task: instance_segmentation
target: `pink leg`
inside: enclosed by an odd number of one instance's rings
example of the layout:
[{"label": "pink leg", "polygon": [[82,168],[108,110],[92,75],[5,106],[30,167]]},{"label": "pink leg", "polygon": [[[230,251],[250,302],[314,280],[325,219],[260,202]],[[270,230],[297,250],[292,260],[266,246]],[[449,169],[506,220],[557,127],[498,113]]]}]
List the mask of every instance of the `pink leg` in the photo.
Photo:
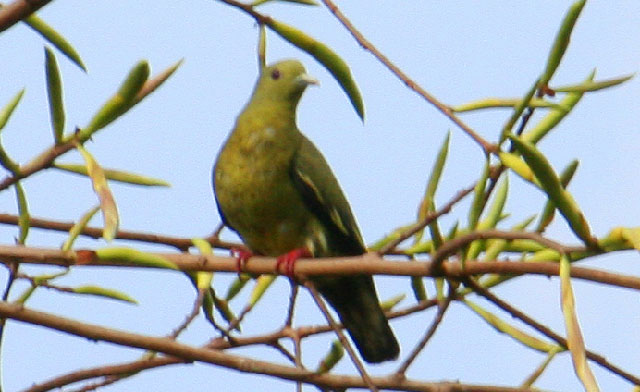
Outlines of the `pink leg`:
[{"label": "pink leg", "polygon": [[231,256],[236,258],[236,268],[239,273],[243,271],[244,266],[249,259],[253,256],[252,252],[248,250],[239,248],[230,248]]},{"label": "pink leg", "polygon": [[294,266],[296,261],[300,258],[312,257],[313,256],[309,250],[305,248],[297,248],[286,253],[278,257],[276,267],[276,272],[280,272],[280,266],[284,264],[285,268],[285,275],[292,279],[293,279],[294,275]]}]

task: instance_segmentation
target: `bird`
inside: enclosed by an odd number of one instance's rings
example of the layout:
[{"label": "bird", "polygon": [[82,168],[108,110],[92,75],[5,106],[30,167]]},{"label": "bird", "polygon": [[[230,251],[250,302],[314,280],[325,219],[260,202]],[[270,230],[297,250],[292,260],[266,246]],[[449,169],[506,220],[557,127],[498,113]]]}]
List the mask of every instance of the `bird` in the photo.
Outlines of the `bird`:
[{"label": "bird", "polygon": [[[291,59],[263,66],[250,99],[237,118],[235,125],[221,148],[214,165],[212,177],[216,203],[223,223],[239,235],[252,254],[278,257],[278,267],[282,261],[291,266],[299,257],[334,257],[363,255],[366,250],[358,225],[337,180],[323,155],[307,137],[301,133],[296,124],[296,110],[301,97],[307,86],[318,83],[310,77],[300,61]],[[310,278],[317,290],[335,310],[363,359],[371,364],[396,359],[399,353],[399,344],[380,305],[372,277],[368,275],[346,276],[314,276]]]}]

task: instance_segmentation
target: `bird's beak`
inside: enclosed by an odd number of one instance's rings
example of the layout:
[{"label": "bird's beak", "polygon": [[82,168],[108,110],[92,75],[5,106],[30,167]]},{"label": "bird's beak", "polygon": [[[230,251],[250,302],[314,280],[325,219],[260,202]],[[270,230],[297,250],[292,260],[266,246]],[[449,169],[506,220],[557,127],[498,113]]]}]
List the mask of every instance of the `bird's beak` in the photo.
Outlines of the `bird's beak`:
[{"label": "bird's beak", "polygon": [[319,81],[307,74],[308,73],[303,73],[297,77],[297,81],[301,84],[306,86],[309,85],[319,85]]}]

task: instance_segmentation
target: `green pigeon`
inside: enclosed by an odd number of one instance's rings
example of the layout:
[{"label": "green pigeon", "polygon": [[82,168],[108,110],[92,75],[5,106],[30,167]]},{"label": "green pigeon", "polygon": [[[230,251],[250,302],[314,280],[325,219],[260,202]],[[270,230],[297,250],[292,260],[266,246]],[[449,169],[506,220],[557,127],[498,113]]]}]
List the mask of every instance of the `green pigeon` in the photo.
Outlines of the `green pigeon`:
[{"label": "green pigeon", "polygon": [[[296,108],[306,86],[318,83],[308,76],[302,64],[296,60],[286,60],[263,68],[255,87],[251,98],[238,117],[235,126],[219,153],[213,172],[213,184],[218,209],[224,223],[238,233],[253,254],[278,257],[278,266],[284,261],[292,274],[293,262],[301,256],[326,257],[353,256],[365,253],[365,246],[350,207],[335,177],[323,156],[310,140],[299,131],[296,124]],[[317,289],[336,311],[365,361],[375,363],[397,358],[399,351],[398,343],[380,306],[373,280],[370,275],[341,276],[317,276],[312,278]]]}]

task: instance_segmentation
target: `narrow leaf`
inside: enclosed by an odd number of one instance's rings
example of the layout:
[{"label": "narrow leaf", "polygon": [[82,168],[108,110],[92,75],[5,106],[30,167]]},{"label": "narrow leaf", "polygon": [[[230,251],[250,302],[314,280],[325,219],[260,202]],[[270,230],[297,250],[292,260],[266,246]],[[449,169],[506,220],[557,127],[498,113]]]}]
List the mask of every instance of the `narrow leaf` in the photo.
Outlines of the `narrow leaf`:
[{"label": "narrow leaf", "polygon": [[134,104],[138,103],[147,96],[153,92],[165,82],[168,78],[172,76],[175,72],[182,64],[184,60],[182,59],[173,65],[169,67],[159,74],[153,78],[146,81],[142,87],[142,88],[135,97]]},{"label": "narrow leaf", "polygon": [[[213,272],[198,271],[196,274],[196,284],[198,289],[208,289],[211,285],[213,277]],[[198,249],[201,254],[206,256],[213,255],[213,250],[209,242],[201,238],[192,238],[191,240],[194,245]]]},{"label": "narrow leaf", "polygon": [[[540,216],[540,219],[535,231],[541,234],[552,221],[555,214],[555,204],[548,199],[543,208],[543,210]],[[563,187],[566,188],[570,182],[577,169],[579,162],[576,160],[574,160],[561,172],[560,177],[560,181]]]},{"label": "narrow leaf", "polygon": [[388,299],[380,302],[380,306],[383,311],[386,312],[391,310],[398,304],[406,298],[406,294],[399,294]]},{"label": "narrow leaf", "polygon": [[240,273],[236,278],[231,284],[228,288],[225,298],[226,301],[229,301],[235,297],[245,286],[247,282],[251,279],[251,275],[244,273]]},{"label": "narrow leaf", "polygon": [[90,138],[92,134],[109,124],[127,111],[135,104],[134,100],[146,81],[150,72],[148,63],[145,61],[141,61],[133,67],[119,89],[98,111],[87,126],[79,131],[78,138],[80,142],[84,142]]},{"label": "narrow leaf", "polygon": [[558,92],[576,92],[581,93],[588,92],[592,92],[611,87],[621,84],[633,78],[636,74],[630,74],[617,78],[598,81],[588,80],[576,85],[570,85],[552,88],[553,91]]},{"label": "narrow leaf", "polygon": [[54,139],[57,144],[62,142],[65,122],[65,114],[63,98],[62,82],[60,73],[54,53],[47,47],[45,47],[45,70],[47,82],[47,90],[49,102],[49,107],[54,137]]},{"label": "narrow leaf", "polygon": [[85,161],[88,175],[91,179],[93,188],[99,199],[104,221],[103,237],[106,241],[110,241],[114,239],[117,232],[119,221],[118,213],[114,198],[110,190],[103,170],[93,157],[82,145],[78,144],[77,148],[83,157]]},{"label": "narrow leaf", "polygon": [[537,186],[537,187],[541,187],[534,174],[532,169],[523,161],[521,157],[517,154],[506,152],[501,152],[498,154],[500,160],[503,165],[510,169],[520,177],[525,180]]},{"label": "narrow leaf", "polygon": [[[508,194],[509,184],[508,177],[504,177],[500,184],[494,197],[490,208],[487,213],[486,218],[477,225],[477,230],[484,230],[496,227],[501,218]],[[465,260],[472,260],[477,258],[477,257],[485,246],[486,240],[476,240],[469,245]]]},{"label": "narrow leaf", "polygon": [[81,69],[86,72],[87,70],[78,53],[66,39],[40,18],[34,14],[32,14],[23,20],[29,27],[40,34],[43,38],[49,42]]},{"label": "narrow leaf", "polygon": [[565,326],[567,334],[567,343],[568,347],[571,352],[575,373],[578,376],[587,392],[595,392],[600,390],[596,380],[587,362],[584,342],[577,317],[571,282],[570,271],[571,266],[569,258],[563,254],[560,261],[561,299],[561,306],[565,321]]},{"label": "narrow leaf", "polygon": [[258,62],[259,70],[262,70],[266,65],[266,44],[267,46],[266,37],[266,29],[264,25],[265,24],[261,24],[259,30],[259,35],[257,51]]},{"label": "narrow leaf", "polygon": [[[514,98],[485,98],[480,100],[470,102],[465,104],[454,106],[450,108],[453,112],[462,113],[484,109],[503,108],[514,108],[523,104],[522,99]],[[551,108],[557,110],[566,112],[568,110],[560,103],[555,103],[539,98],[532,98],[528,104],[529,107],[542,108]]]},{"label": "narrow leaf", "polygon": [[[170,187],[169,183],[161,179],[152,178],[133,173],[112,169],[108,169],[102,168],[106,178],[110,180],[136,185],[147,186],[159,186]],[[61,170],[86,176],[88,176],[87,166],[79,164],[64,164],[54,163],[53,167]]]},{"label": "narrow leaf", "polygon": [[546,342],[526,333],[501,319],[494,314],[486,310],[480,306],[468,300],[461,301],[487,322],[491,326],[501,333],[507,334],[514,339],[524,345],[535,350],[546,353],[552,350],[556,349],[557,345]]},{"label": "narrow leaf", "polygon": [[113,289],[110,289],[97,286],[92,286],[84,286],[73,288],[72,291],[77,294],[83,294],[108,298],[131,303],[135,304],[139,303],[135,299],[124,293]]},{"label": "narrow leaf", "polygon": [[254,306],[262,297],[266,291],[276,279],[276,275],[260,275],[257,279],[249,299],[249,306]]},{"label": "narrow leaf", "polygon": [[18,219],[19,231],[18,243],[24,245],[29,232],[30,224],[31,219],[29,211],[25,193],[21,183],[16,181],[15,185],[16,193],[18,204],[18,209],[19,215]]},{"label": "narrow leaf", "polygon": [[588,245],[594,245],[594,240],[591,236],[590,228],[581,210],[569,192],[565,190],[550,164],[546,158],[534,145],[519,138],[511,136],[510,138],[515,148],[521,153],[527,164],[531,167],[547,195],[565,218],[573,232]]},{"label": "narrow leaf", "polygon": [[97,205],[88,211],[81,217],[79,221],[74,224],[69,231],[69,235],[67,239],[62,246],[62,250],[65,251],[71,250],[73,244],[77,238],[82,232],[86,227],[89,222],[93,217],[100,209],[100,205]]},{"label": "narrow leaf", "polygon": [[290,43],[311,55],[330,72],[350,99],[351,103],[359,117],[364,121],[364,106],[360,92],[355,82],[347,65],[332,49],[301,31],[293,27],[273,19],[269,19],[266,24],[274,31]]},{"label": "narrow leaf", "polygon": [[140,266],[160,268],[178,270],[178,267],[170,261],[160,256],[130,248],[118,247],[112,247],[95,250],[95,255],[98,259],[113,262],[118,262],[133,263]]},{"label": "narrow leaf", "polygon": [[552,77],[559,65],[569,43],[571,34],[578,18],[587,0],[581,0],[575,2],[570,8],[564,18],[555,39],[548,57],[546,67],[538,86],[546,86],[548,82]]},{"label": "narrow leaf", "polygon": [[469,221],[468,225],[469,230],[474,230],[481,215],[485,205],[484,201],[485,195],[485,190],[486,184],[490,169],[490,162],[488,156],[483,170],[482,176],[478,180],[475,186],[474,191],[474,196],[471,208],[469,212]]},{"label": "narrow leaf", "polygon": [[2,130],[23,96],[25,91],[24,87],[23,89],[18,92],[0,111],[0,130]]},{"label": "narrow leaf", "polygon": [[[418,221],[423,221],[427,215],[429,213],[435,210],[435,193],[447,158],[449,147],[450,133],[449,131],[438,153],[428,181],[424,196],[420,204],[418,214]],[[420,241],[423,234],[423,230],[419,230],[414,237],[414,244]]]},{"label": "narrow leaf", "polygon": [[557,346],[557,348],[552,350],[547,353],[547,357],[545,359],[535,370],[532,374],[527,377],[527,378],[521,385],[522,388],[530,388],[537,380],[547,368],[550,363],[555,356],[559,352],[564,351],[562,347]]},{"label": "narrow leaf", "polygon": [[329,372],[340,360],[344,355],[344,349],[342,345],[338,340],[334,340],[331,345],[330,349],[322,360],[318,365],[316,371],[317,374],[323,374]]},{"label": "narrow leaf", "polygon": [[[533,127],[523,134],[523,139],[532,143],[535,144],[545,136],[552,129],[558,125],[581,99],[584,94],[581,92],[573,92],[568,94],[561,100],[560,105],[566,110],[558,110],[556,109],[552,110]],[[595,70],[590,73],[585,82],[592,81],[595,76]]]}]

